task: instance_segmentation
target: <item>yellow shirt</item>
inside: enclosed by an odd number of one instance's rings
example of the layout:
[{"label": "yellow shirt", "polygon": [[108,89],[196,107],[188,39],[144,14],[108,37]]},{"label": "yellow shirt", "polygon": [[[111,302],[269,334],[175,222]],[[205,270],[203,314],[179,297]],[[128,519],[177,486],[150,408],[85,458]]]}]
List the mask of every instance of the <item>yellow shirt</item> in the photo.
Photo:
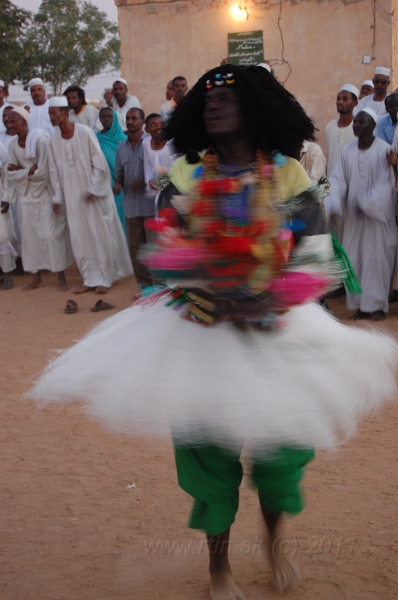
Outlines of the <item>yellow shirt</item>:
[{"label": "yellow shirt", "polygon": [[[282,201],[295,196],[301,193],[311,186],[311,181],[303,168],[298,161],[290,157],[286,157],[287,161],[284,166],[278,167],[279,175],[278,179],[279,195]],[[170,170],[169,174],[171,182],[174,184],[182,195],[189,194],[196,182],[192,175],[201,163],[193,165],[187,163],[184,156],[176,160]],[[202,158],[204,153],[199,153]]]}]

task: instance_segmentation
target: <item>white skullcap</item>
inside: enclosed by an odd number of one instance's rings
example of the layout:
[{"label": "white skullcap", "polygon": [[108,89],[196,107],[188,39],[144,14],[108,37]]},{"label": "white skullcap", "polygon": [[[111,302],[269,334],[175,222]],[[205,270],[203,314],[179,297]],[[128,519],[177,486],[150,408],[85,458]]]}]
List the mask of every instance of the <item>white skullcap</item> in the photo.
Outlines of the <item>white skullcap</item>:
[{"label": "white skullcap", "polygon": [[384,75],[388,77],[389,77],[390,73],[390,69],[381,66],[375,68],[375,75],[379,74]]},{"label": "white skullcap", "polygon": [[114,82],[114,83],[119,82],[123,83],[127,88],[127,80],[121,77],[117,79]]},{"label": "white skullcap", "polygon": [[370,115],[376,124],[377,124],[378,118],[377,114],[372,109],[365,107],[367,108],[361,108],[360,112],[365,112]]},{"label": "white skullcap", "polygon": [[271,72],[271,68],[269,64],[262,62],[263,63],[259,63],[257,66],[265,68],[268,72]]},{"label": "white skullcap", "polygon": [[1,80],[0,78],[0,87],[3,87],[4,89],[5,85],[4,80]]},{"label": "white skullcap", "polygon": [[49,99],[49,107],[57,107],[64,108],[62,107],[68,108],[68,104],[67,99],[65,96],[55,96]]},{"label": "white skullcap", "polygon": [[363,81],[363,82],[361,87],[367,85],[365,86],[369,86],[373,88],[374,88],[374,85],[372,80],[367,80]]},{"label": "white skullcap", "polygon": [[358,100],[359,95],[359,91],[357,87],[351,84],[347,83],[338,90],[338,94],[339,93],[344,90],[350,92],[355,95]]},{"label": "white skullcap", "polygon": [[15,106],[12,111],[18,114],[27,122],[28,122],[30,116],[28,111],[22,107],[20,106]]},{"label": "white skullcap", "polygon": [[33,86],[40,85],[44,86],[44,83],[42,79],[40,78],[34,78],[30,80],[28,85],[29,89],[33,87]]}]

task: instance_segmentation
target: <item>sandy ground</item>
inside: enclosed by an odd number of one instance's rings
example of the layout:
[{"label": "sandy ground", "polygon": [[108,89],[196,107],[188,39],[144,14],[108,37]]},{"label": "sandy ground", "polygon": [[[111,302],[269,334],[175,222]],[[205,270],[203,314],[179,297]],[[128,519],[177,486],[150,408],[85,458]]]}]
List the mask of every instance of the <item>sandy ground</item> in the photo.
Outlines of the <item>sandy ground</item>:
[{"label": "sandy ground", "polygon": [[[16,288],[0,294],[2,322],[1,467],[0,600],[181,600],[206,598],[207,560],[202,534],[186,528],[191,499],[177,486],[170,441],[154,442],[110,433],[86,418],[79,405],[39,408],[22,397],[55,349],[67,347],[111,312],[90,313],[98,297],[93,292],[80,296],[56,292],[54,276],[45,273],[43,288],[30,292],[21,292],[29,276],[15,278]],[[301,584],[285,596],[291,600],[396,599],[398,586],[397,473],[397,406],[392,406],[362,424],[356,437],[333,454],[320,454],[308,469],[305,482],[307,506],[303,514],[287,522],[286,552],[295,557],[302,573]],[[249,600],[280,597],[272,588],[270,571],[263,554],[263,533],[256,496],[244,480],[242,487],[241,506],[233,531],[231,559],[237,582]],[[116,284],[104,299],[115,303],[118,311],[128,306],[135,287],[134,277]],[[398,305],[393,306],[384,328],[398,334]],[[331,302],[334,313],[345,321],[348,315],[342,298]],[[62,314],[67,299],[75,297],[80,311],[73,315]],[[68,282],[74,287],[81,283],[75,268],[68,271]]]}]

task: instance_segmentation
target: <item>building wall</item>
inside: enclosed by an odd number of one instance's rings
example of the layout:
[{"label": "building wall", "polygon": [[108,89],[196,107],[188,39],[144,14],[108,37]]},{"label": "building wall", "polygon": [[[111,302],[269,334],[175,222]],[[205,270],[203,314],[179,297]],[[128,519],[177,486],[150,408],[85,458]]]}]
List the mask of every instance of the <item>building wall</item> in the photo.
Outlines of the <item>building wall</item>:
[{"label": "building wall", "polygon": [[[146,112],[157,111],[164,100],[166,81],[177,75],[185,75],[190,86],[207,70],[216,66],[228,55],[227,34],[241,31],[264,30],[264,59],[274,68],[276,77],[294,94],[314,120],[319,130],[318,139],[324,148],[324,129],[327,122],[336,117],[335,94],[344,83],[352,83],[359,87],[364,79],[372,79],[375,65],[392,66],[391,45],[392,30],[390,0],[288,0],[257,2],[233,0],[205,0],[142,2],[135,0],[115,0],[118,8],[122,58],[122,72],[129,84],[129,90],[140,99]],[[235,21],[230,14],[231,5],[240,3],[246,7],[250,19]],[[362,64],[364,54],[372,57],[371,64]]]}]

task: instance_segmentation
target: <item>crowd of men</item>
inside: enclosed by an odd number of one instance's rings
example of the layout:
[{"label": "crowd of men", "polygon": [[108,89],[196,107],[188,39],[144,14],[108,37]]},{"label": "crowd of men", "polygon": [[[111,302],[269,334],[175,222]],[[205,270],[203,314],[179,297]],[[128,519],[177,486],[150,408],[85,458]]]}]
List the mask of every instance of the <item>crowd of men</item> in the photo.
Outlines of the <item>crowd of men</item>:
[{"label": "crowd of men", "polygon": [[[159,194],[156,173],[169,170],[175,158],[172,143],[163,140],[162,129],[184,97],[188,89],[186,77],[178,76],[167,83],[165,101],[156,112],[145,117],[139,98],[128,93],[127,81],[118,77],[110,91],[104,94],[104,107],[100,109],[86,103],[84,90],[78,86],[69,86],[62,96],[47,99],[43,80],[35,78],[28,83],[32,101],[22,107],[7,103],[7,87],[0,79],[0,193],[2,203],[0,225],[0,266],[3,272],[1,290],[13,288],[13,273],[16,268],[33,274],[24,290],[29,291],[42,286],[41,270],[49,270],[57,274],[57,290],[68,290],[64,270],[75,261],[82,278],[82,285],[73,292],[80,293],[92,290],[99,294],[105,293],[115,281],[134,272],[139,286],[144,288],[152,284],[151,276],[137,258],[140,246],[149,240],[145,221],[156,214],[156,204]],[[314,184],[327,175],[332,189],[325,201],[325,212],[330,229],[345,248],[360,281],[363,294],[347,294],[347,307],[355,310],[352,319],[383,320],[390,302],[398,300],[398,289],[391,289],[397,257],[396,201],[398,136],[397,131],[398,93],[388,94],[390,70],[384,67],[376,67],[373,79],[364,81],[360,90],[352,83],[342,85],[336,94],[337,118],[328,122],[325,132],[328,160],[315,140],[305,140],[298,158]],[[68,311],[75,312],[73,302]]]}]

